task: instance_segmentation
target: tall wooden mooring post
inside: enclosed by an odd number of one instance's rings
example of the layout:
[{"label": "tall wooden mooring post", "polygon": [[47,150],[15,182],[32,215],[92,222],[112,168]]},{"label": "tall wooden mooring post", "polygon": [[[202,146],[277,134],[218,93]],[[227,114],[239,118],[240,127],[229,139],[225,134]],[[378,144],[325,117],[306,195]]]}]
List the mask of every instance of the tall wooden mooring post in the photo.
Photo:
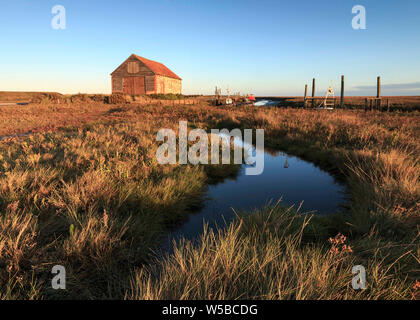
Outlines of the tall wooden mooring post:
[{"label": "tall wooden mooring post", "polygon": [[312,108],[314,107],[315,89],[316,82],[315,78],[313,78],[312,85],[312,105],[311,103]]},{"label": "tall wooden mooring post", "polygon": [[[379,75],[377,78],[377,93],[376,98],[366,98],[365,101],[365,107],[364,109],[365,111],[370,110],[381,110],[382,105],[381,88],[381,78]],[[387,106],[389,106],[389,99],[387,102]]]}]

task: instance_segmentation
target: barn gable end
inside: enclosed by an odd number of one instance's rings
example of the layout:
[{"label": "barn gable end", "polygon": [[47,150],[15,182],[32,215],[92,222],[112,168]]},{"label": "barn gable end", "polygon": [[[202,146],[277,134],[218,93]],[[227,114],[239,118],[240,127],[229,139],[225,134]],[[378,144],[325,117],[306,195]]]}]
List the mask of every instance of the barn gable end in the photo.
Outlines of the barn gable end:
[{"label": "barn gable end", "polygon": [[132,95],[148,94],[161,93],[165,94],[170,93],[180,94],[182,90],[182,79],[179,77],[168,68],[162,64],[133,54],[125,61],[111,74],[112,80],[112,93],[124,93]]}]

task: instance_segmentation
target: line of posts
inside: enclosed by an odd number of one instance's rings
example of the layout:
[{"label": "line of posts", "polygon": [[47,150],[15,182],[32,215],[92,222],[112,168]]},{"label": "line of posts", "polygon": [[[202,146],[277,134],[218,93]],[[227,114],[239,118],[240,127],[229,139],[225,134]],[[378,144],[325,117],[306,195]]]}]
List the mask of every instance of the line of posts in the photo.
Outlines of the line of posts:
[{"label": "line of posts", "polygon": [[[377,94],[376,98],[365,98],[365,112],[370,106],[371,111],[375,106],[379,110],[381,107],[382,100],[381,93],[381,78],[379,75],[377,78]],[[313,78],[312,83],[312,95],[309,99],[308,94],[308,86],[309,85],[305,84],[304,99],[304,108],[306,108],[308,100],[311,100],[311,106],[314,107],[316,82],[316,78]],[[341,77],[341,85],[340,108],[344,108],[345,85],[345,79],[343,74]],[[389,112],[389,99],[387,99],[387,109]]]}]

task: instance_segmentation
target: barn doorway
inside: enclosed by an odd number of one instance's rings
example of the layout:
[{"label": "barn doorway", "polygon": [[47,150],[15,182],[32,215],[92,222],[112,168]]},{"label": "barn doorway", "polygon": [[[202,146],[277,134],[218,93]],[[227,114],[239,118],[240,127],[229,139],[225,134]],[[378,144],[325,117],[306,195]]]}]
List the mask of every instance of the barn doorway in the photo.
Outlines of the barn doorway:
[{"label": "barn doorway", "polygon": [[125,77],[124,80],[124,87],[123,91],[125,94],[132,95],[142,95],[146,94],[145,85],[145,78],[143,77]]}]

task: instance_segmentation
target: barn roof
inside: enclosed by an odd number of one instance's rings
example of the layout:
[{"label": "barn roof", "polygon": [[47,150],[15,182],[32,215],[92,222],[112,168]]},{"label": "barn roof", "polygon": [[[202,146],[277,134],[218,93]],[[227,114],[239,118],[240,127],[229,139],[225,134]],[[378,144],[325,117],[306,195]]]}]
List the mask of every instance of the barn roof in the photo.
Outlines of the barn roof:
[{"label": "barn roof", "polygon": [[[140,61],[148,67],[151,71],[157,75],[159,75],[176,79],[183,80],[173,72],[171,70],[161,63],[144,58],[134,54],[133,54],[129,57],[133,57]],[[114,71],[111,75],[117,71],[121,66]]]},{"label": "barn roof", "polygon": [[173,78],[181,80],[183,80],[173,72],[171,70],[161,63],[157,62],[141,57],[137,55],[133,54],[133,56],[142,62],[148,67],[157,75],[159,75]]}]

